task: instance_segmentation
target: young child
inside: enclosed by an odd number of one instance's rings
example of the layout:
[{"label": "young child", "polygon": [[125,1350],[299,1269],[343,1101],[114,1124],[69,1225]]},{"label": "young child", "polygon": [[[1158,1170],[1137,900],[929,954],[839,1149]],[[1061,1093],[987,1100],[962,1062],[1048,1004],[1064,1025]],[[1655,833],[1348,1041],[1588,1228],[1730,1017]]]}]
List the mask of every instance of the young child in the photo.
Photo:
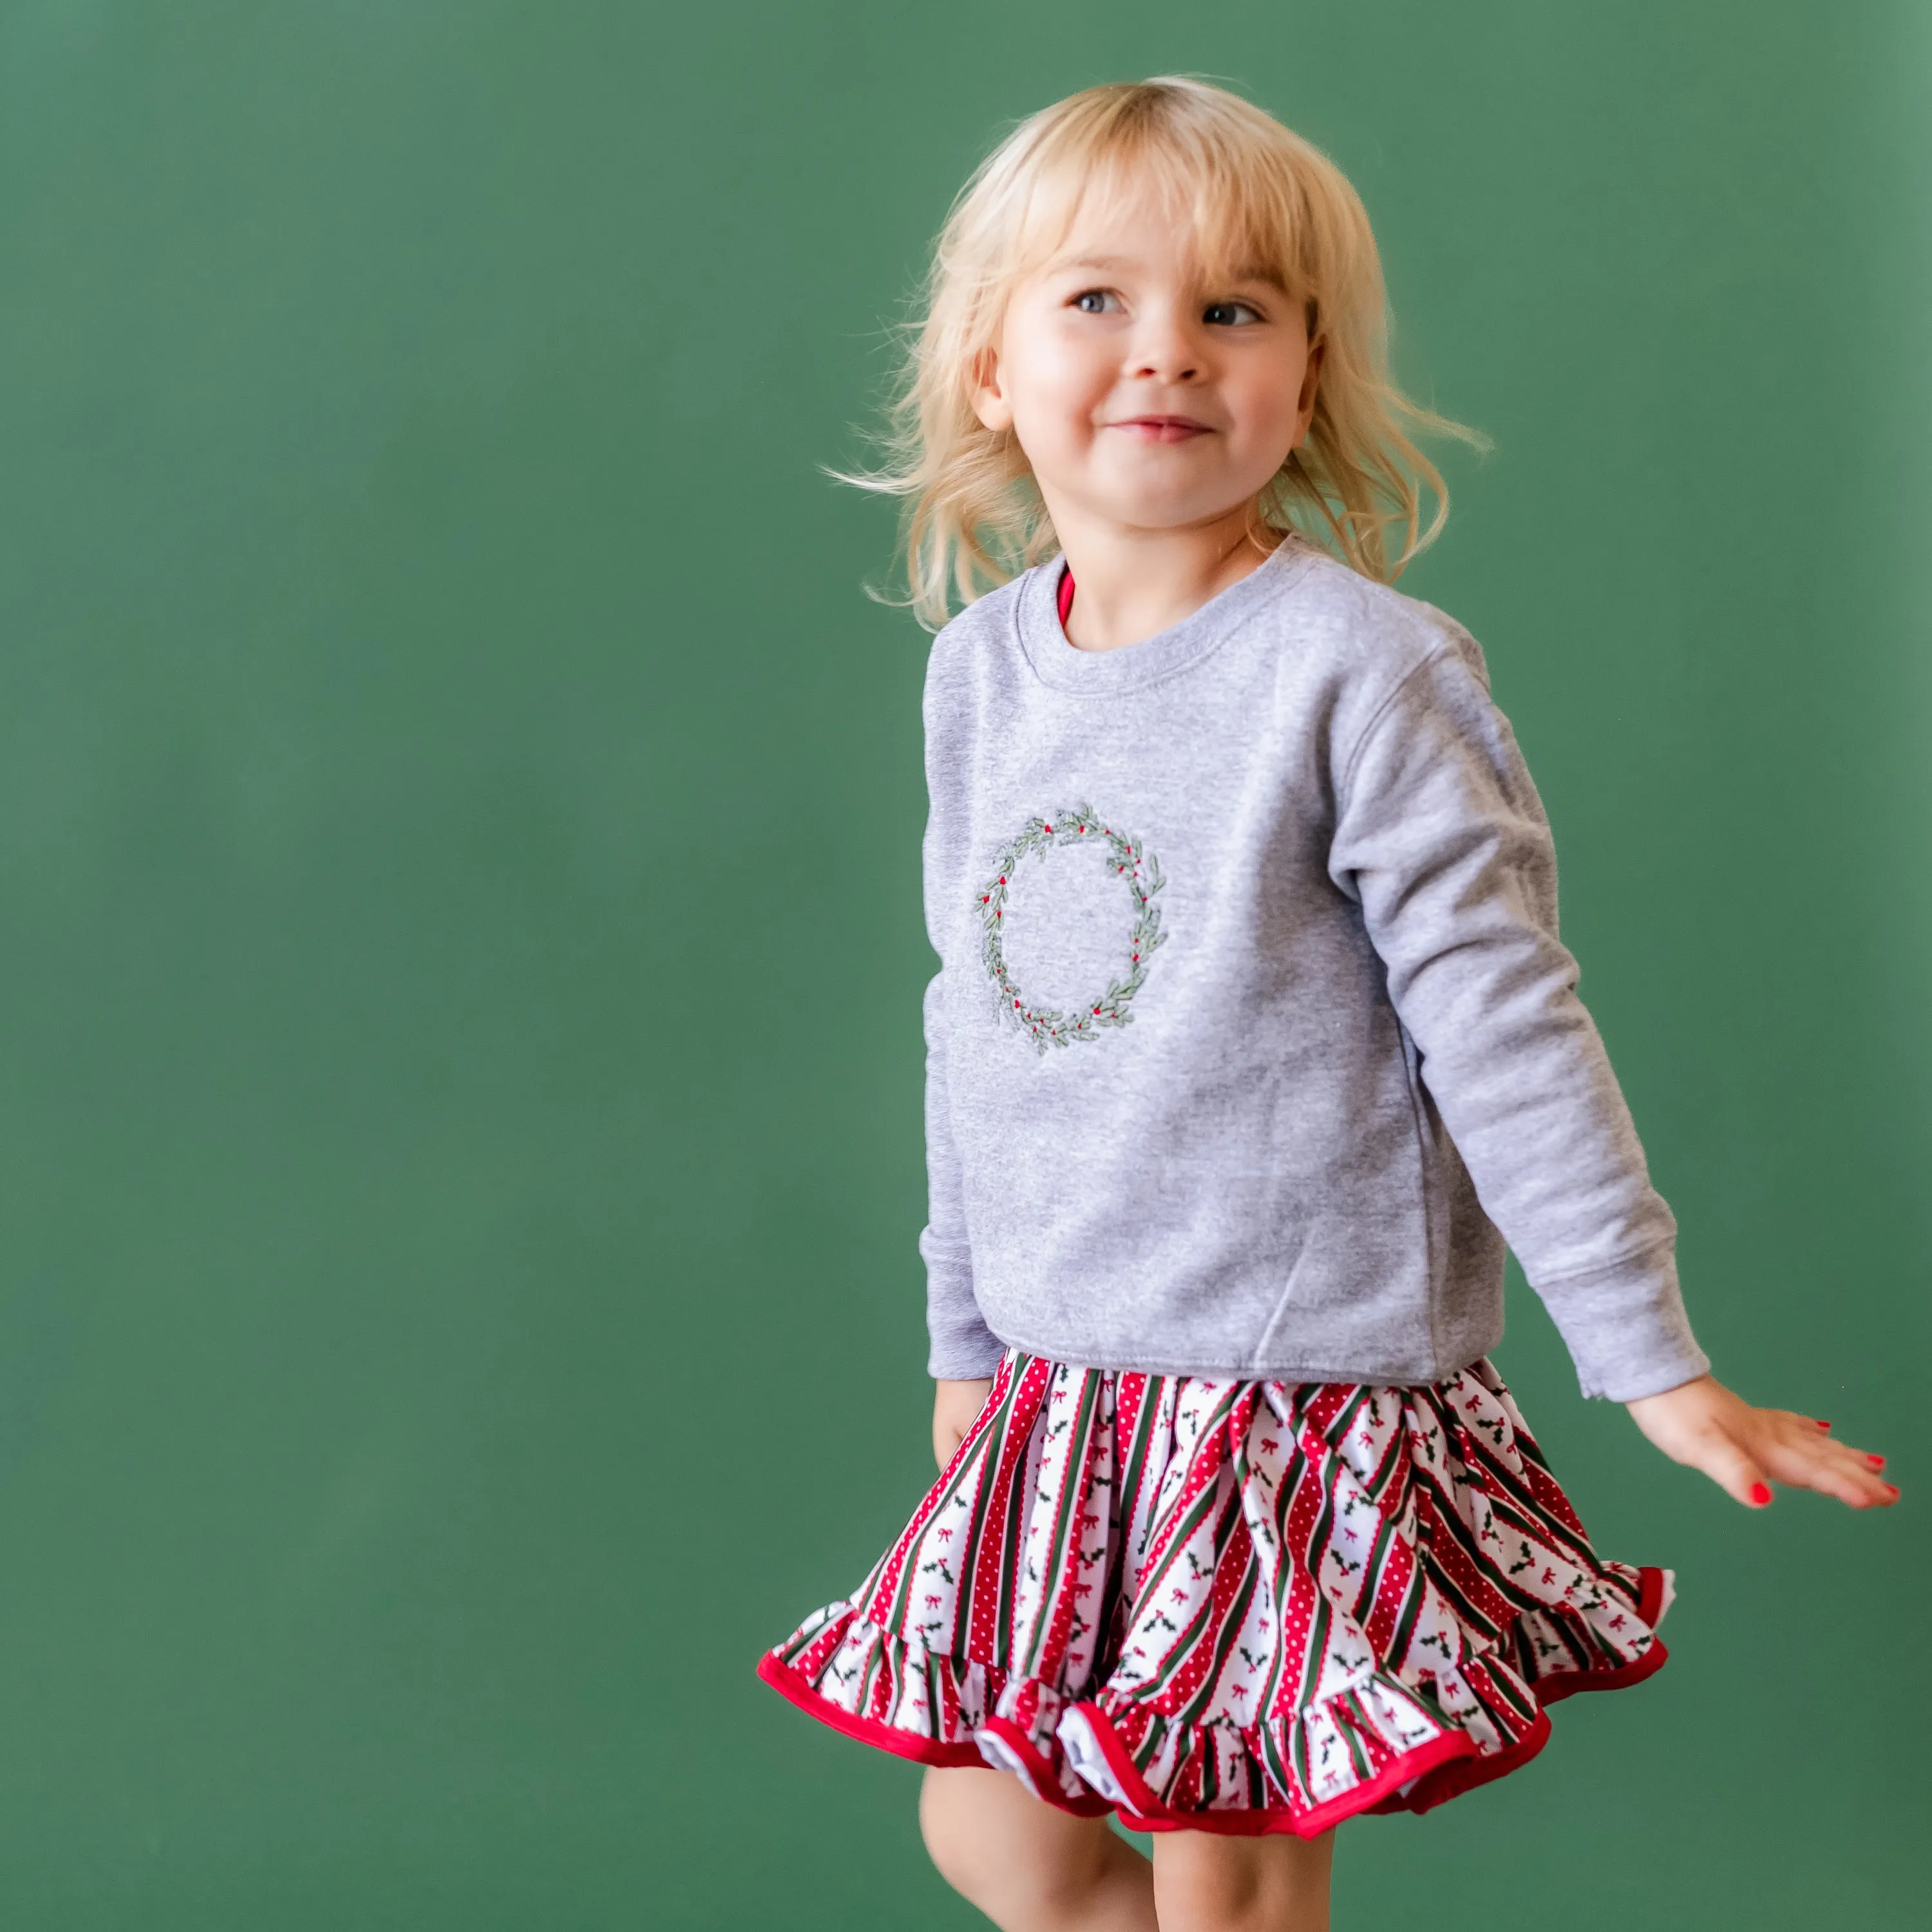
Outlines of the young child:
[{"label": "young child", "polygon": [[[914,603],[942,623],[926,677],[926,907],[940,969],[926,992],[928,1308],[940,1479],[854,1596],[816,1612],[760,1663],[767,1682],[836,1729],[928,1765],[921,1816],[941,1873],[1006,1932],[1071,1928],[1324,1928],[1333,1826],[1360,1810],[1424,1810],[1527,1762],[1563,1695],[1636,1683],[1660,1667],[1672,1574],[1599,1556],[1486,1355],[1501,1337],[1506,1242],[1559,1324],[1587,1394],[1622,1402],[1658,1447],[1759,1508],[1778,1480],[1868,1508],[1898,1492],[1822,1421],[1750,1406],[1712,1378],[1678,1298],[1674,1235],[1559,937],[1549,826],[1470,634],[1388,583],[1442,524],[1442,483],[1403,428],[1455,431],[1390,386],[1378,256],[1360,201],[1327,158],[1250,104],[1194,80],[1166,79],[1080,92],[1023,124],[977,171],[943,231],[902,419]],[[1150,1864],[1106,1821],[1156,1833]]]}]

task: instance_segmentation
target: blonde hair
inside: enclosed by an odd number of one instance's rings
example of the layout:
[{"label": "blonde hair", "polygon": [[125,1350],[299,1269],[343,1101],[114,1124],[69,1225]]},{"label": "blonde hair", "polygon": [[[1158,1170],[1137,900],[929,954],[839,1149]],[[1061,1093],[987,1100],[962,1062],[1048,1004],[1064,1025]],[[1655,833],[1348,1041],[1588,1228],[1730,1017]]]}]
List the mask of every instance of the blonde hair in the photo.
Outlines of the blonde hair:
[{"label": "blonde hair", "polygon": [[[987,430],[973,410],[976,368],[998,339],[1012,288],[1064,242],[1085,198],[1152,177],[1196,232],[1209,272],[1263,272],[1305,304],[1310,336],[1324,351],[1310,429],[1256,500],[1255,538],[1298,526],[1365,576],[1388,583],[1442,531],[1449,504],[1443,478],[1406,432],[1449,435],[1485,448],[1486,438],[1412,401],[1389,379],[1386,298],[1376,246],[1360,199],[1328,156],[1253,104],[1220,88],[1190,77],[1160,76],[1142,82],[1096,86],[1067,97],[1025,120],[982,162],[956,200],[936,242],[886,438],[889,466],[842,479],[903,498],[909,604],[928,628],[946,622],[953,591],[966,603],[1053,553],[1058,544],[1024,454],[1010,431]],[[1425,488],[1436,500],[1434,516],[1422,529],[1420,500]],[[1402,532],[1401,547],[1390,556],[1390,530]]]}]

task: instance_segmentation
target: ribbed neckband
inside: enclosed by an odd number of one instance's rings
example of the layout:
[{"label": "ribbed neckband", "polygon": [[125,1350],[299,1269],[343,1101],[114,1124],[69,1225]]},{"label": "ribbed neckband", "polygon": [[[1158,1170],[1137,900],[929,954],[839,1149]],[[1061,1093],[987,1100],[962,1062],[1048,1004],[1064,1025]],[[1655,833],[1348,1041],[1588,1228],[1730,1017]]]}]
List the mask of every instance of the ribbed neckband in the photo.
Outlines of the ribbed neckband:
[{"label": "ribbed neckband", "polygon": [[1015,604],[1015,623],[1022,651],[1040,682],[1054,688],[1093,695],[1108,695],[1138,690],[1189,668],[1211,653],[1266,601],[1278,594],[1322,553],[1306,540],[1292,533],[1255,570],[1170,628],[1134,644],[1104,652],[1082,650],[1069,641],[1057,616],[1058,587],[1065,560],[1062,554],[1029,572]]}]

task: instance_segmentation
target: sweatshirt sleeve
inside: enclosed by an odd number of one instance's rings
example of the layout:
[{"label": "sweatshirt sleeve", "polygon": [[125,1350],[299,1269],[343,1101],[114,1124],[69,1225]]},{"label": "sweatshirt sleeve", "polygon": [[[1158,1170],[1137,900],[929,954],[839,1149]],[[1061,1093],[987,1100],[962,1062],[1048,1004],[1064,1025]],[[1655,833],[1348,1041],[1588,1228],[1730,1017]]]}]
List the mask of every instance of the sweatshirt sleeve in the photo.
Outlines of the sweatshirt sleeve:
[{"label": "sweatshirt sleeve", "polygon": [[993,1375],[1004,1353],[1003,1346],[986,1326],[974,1298],[970,1252],[965,1226],[959,1157],[951,1125],[945,1073],[944,971],[927,985],[923,1006],[926,1044],[926,1136],[929,1216],[917,1244],[927,1270],[927,1313],[930,1345],[928,1372],[934,1378],[971,1379]]},{"label": "sweatshirt sleeve", "polygon": [[922,895],[928,940],[943,964],[926,986],[922,1007],[926,1052],[924,1117],[929,1215],[916,1244],[926,1269],[929,1373],[937,1379],[972,1379],[993,1376],[1004,1354],[1004,1346],[986,1326],[975,1298],[961,1157],[953,1130],[947,1078],[946,938],[942,912],[946,895],[943,854],[949,849],[958,809],[954,774],[962,760],[946,734],[953,718],[936,645],[922,706],[929,809],[922,845]]},{"label": "sweatshirt sleeve", "polygon": [[1563,1335],[1586,1394],[1625,1402],[1678,1385],[1710,1366],[1692,1334],[1677,1283],[1674,1217],[1650,1184],[1642,1149],[1598,1030],[1576,994],[1577,964],[1558,939],[1555,860],[1549,824],[1507,720],[1490,701],[1474,642],[1463,638],[1438,650],[1408,674],[1372,716],[1339,769],[1330,876],[1360,904],[1369,935],[1386,967],[1389,998],[1420,1053],[1420,1074],[1468,1171],[1482,1206],[1514,1250]]}]

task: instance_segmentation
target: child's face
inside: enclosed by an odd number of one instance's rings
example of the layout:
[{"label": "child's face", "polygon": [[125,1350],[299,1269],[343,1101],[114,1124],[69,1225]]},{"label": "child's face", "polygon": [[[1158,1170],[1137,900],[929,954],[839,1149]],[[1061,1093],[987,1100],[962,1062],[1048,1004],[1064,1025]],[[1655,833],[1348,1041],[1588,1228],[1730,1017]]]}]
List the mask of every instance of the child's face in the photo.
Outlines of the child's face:
[{"label": "child's face", "polygon": [[1310,347],[1302,304],[1272,280],[1253,274],[1209,283],[1195,258],[1190,234],[1151,190],[1083,214],[1058,254],[1013,291],[996,349],[982,362],[974,406],[988,428],[1012,429],[1058,527],[1096,520],[1124,530],[1168,530],[1207,525],[1246,509],[1307,433],[1321,352]]}]

